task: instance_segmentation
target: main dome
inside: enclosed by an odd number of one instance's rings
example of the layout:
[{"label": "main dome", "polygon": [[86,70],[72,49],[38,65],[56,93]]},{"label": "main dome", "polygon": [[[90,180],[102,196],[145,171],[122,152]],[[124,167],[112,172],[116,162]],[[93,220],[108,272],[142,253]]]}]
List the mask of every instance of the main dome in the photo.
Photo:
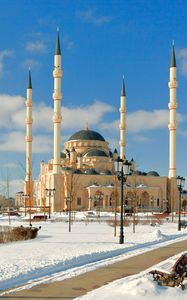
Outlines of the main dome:
[{"label": "main dome", "polygon": [[82,130],[75,133],[68,139],[68,141],[77,140],[92,140],[105,141],[105,140],[102,135],[95,131],[87,129],[83,130]]}]

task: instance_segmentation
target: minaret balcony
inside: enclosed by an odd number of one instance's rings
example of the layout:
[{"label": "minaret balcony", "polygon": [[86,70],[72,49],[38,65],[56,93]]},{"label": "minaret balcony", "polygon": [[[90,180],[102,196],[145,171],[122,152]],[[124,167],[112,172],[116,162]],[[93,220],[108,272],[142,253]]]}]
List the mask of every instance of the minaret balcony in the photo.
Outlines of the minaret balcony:
[{"label": "minaret balcony", "polygon": [[53,72],[53,77],[56,78],[61,78],[63,73],[61,69],[55,68]]},{"label": "minaret balcony", "polygon": [[53,98],[56,102],[56,100],[61,100],[62,98],[62,94],[60,93],[54,92],[53,94]]},{"label": "minaret balcony", "polygon": [[25,122],[27,124],[32,124],[33,123],[33,119],[26,119]]},{"label": "minaret balcony", "polygon": [[168,84],[168,86],[170,89],[175,88],[179,87],[178,86],[178,82],[176,81],[170,81]]},{"label": "minaret balcony", "polygon": [[121,107],[119,110],[120,113],[126,113],[126,108]]},{"label": "minaret balcony", "polygon": [[169,109],[172,110],[176,110],[177,106],[177,103],[169,103],[168,106]]},{"label": "minaret balcony", "polygon": [[33,139],[32,136],[25,136],[25,141],[28,142],[32,142]]},{"label": "minaret balcony", "polygon": [[32,107],[32,100],[31,99],[28,99],[25,101],[25,105],[28,107]]},{"label": "minaret balcony", "polygon": [[171,123],[169,124],[168,125],[168,129],[172,131],[172,130],[176,130],[177,126],[175,125],[177,124]]},{"label": "minaret balcony", "polygon": [[55,114],[53,116],[53,123],[61,123],[62,119],[62,117],[59,113],[59,115]]},{"label": "minaret balcony", "polygon": [[125,125],[120,124],[119,127],[120,130],[125,130],[127,126]]}]

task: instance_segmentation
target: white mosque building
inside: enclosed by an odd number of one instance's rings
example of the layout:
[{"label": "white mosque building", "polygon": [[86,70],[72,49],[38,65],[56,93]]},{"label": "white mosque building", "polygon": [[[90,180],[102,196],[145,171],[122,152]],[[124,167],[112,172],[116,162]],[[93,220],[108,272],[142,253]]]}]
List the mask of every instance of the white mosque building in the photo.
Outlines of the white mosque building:
[{"label": "white mosque building", "polygon": [[[54,132],[53,157],[47,162],[42,161],[40,165],[40,172],[37,180],[33,183],[32,174],[32,90],[31,75],[30,71],[27,91],[26,110],[26,173],[24,193],[28,195],[31,206],[44,207],[50,207],[51,212],[63,211],[69,209],[70,204],[72,210],[88,210],[99,207],[102,210],[112,210],[116,207],[120,207],[120,184],[115,173],[114,164],[118,156],[124,160],[126,155],[125,151],[126,141],[126,97],[124,80],[123,78],[120,100],[119,149],[119,156],[116,149],[111,151],[109,144],[101,134],[87,127],[72,134],[64,144],[64,148],[61,150],[61,124],[62,120],[61,111],[61,98],[62,100],[61,85],[62,75],[60,42],[58,33],[57,37],[55,54],[54,59],[54,69],[53,73],[54,81],[54,90],[53,95],[54,105],[53,124]],[[173,45],[171,59],[169,88],[170,92],[169,111],[169,176],[161,176],[155,171],[150,171],[146,173],[136,170],[135,160],[131,159],[131,172],[124,186],[124,190],[125,210],[131,209],[133,205],[144,210],[148,210],[152,209],[160,211],[172,210],[176,209],[177,205],[179,192],[176,183],[176,111],[177,107],[176,96],[177,81],[176,80],[176,64],[174,47]],[[34,188],[35,186],[36,203],[33,202]]]}]

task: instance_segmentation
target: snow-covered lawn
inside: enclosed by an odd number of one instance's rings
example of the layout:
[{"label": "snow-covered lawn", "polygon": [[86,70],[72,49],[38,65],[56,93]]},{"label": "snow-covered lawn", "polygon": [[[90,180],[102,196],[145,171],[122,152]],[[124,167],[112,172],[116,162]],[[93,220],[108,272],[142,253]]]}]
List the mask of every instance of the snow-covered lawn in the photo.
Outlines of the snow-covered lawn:
[{"label": "snow-covered lawn", "polygon": [[[1,296],[4,292],[2,291],[9,288],[13,289],[19,285],[23,285],[27,288],[39,283],[54,280],[62,280],[68,277],[75,276],[79,274],[129,257],[170,243],[177,240],[187,239],[187,229],[182,229],[180,233],[177,230],[177,223],[166,222],[157,228],[149,225],[140,225],[136,226],[136,233],[132,232],[132,225],[124,228],[125,242],[122,246],[119,243],[119,227],[117,230],[117,236],[114,238],[114,228],[110,226],[105,222],[75,222],[72,226],[72,232],[68,233],[68,222],[52,222],[48,221],[33,224],[36,226],[42,226],[37,239],[0,245],[0,284]],[[158,287],[151,277],[144,273],[129,277],[111,284],[93,292],[86,299],[108,299],[107,296],[111,288],[113,292],[112,300],[121,299],[122,295],[128,300],[134,299],[138,295],[138,300],[144,297],[151,299],[162,297],[166,300],[166,296],[170,295],[170,299],[174,299],[173,295],[177,295],[178,300],[180,295],[187,295],[187,290],[183,291],[178,288],[170,288]],[[11,221],[13,225],[27,225],[22,221],[18,221],[16,219]],[[0,225],[7,225],[7,218],[0,218]]]}]

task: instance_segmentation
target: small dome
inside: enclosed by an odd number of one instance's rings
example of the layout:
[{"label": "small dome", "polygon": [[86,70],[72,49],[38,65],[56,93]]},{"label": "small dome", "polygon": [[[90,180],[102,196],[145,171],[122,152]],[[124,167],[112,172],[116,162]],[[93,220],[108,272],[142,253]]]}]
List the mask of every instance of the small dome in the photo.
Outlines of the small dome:
[{"label": "small dome", "polygon": [[85,170],[85,174],[90,175],[98,175],[98,173],[95,169],[91,168],[93,169],[89,169]]},{"label": "small dome", "polygon": [[75,169],[73,172],[73,174],[82,174],[82,171],[79,169]]},{"label": "small dome", "polygon": [[72,171],[72,168],[71,168],[67,166],[63,166],[62,169],[63,170],[68,171]]},{"label": "small dome", "polygon": [[137,175],[138,176],[142,175],[142,172],[138,170],[135,171],[134,172],[133,170],[132,175]]},{"label": "small dome", "polygon": [[109,157],[111,157],[112,159],[113,155],[113,154],[110,150],[109,153]]},{"label": "small dome", "polygon": [[87,129],[83,130],[82,130],[75,133],[70,137],[68,141],[75,140],[94,140],[105,141],[105,140],[98,132]]},{"label": "small dome", "polygon": [[161,176],[155,171],[149,171],[147,174],[147,176]]},{"label": "small dome", "polygon": [[98,149],[94,150],[91,150],[84,155],[86,157],[99,156],[103,156],[108,157],[108,156],[104,151],[100,150],[96,150]]},{"label": "small dome", "polygon": [[66,154],[63,152],[60,153],[61,158],[66,158]]},{"label": "small dome", "polygon": [[101,175],[112,175],[112,174],[110,170],[102,170],[98,173]]}]

